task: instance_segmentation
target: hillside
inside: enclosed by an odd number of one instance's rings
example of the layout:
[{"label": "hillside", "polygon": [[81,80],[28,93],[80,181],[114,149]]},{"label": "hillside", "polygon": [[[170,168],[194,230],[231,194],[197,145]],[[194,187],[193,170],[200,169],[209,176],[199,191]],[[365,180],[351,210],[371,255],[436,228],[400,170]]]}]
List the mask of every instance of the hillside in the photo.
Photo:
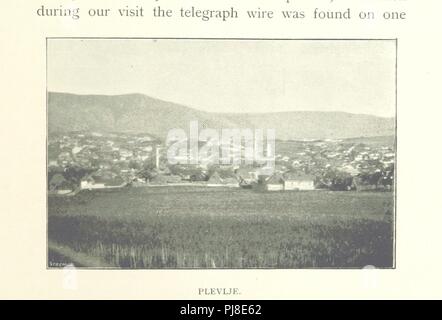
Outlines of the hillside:
[{"label": "hillside", "polygon": [[113,132],[148,133],[165,138],[169,130],[173,128],[181,128],[188,132],[189,128],[189,122],[196,120],[205,127],[217,129],[226,128],[274,128],[278,139],[286,140],[291,139],[314,139],[367,137],[394,135],[394,118],[383,118],[367,115],[354,114],[339,112],[315,112],[305,111],[250,114],[239,114],[209,113],[174,103],[164,101],[139,94],[132,94],[112,96],[102,95],[78,95],[63,93],[50,93],[48,95],[48,133],[74,131],[92,131]]}]

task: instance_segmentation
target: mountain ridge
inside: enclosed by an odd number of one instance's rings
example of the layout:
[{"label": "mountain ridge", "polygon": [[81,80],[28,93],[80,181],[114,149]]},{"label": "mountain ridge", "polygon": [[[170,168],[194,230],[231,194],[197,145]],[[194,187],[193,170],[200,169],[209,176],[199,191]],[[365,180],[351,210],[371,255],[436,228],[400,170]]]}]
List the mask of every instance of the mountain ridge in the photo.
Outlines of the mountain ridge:
[{"label": "mountain ridge", "polygon": [[356,114],[339,111],[334,112],[326,111],[285,111],[265,113],[214,113],[159,99],[138,93],[115,95],[100,95],[94,94],[82,95],[60,92],[48,92],[48,132],[87,131],[95,131],[133,133],[148,133],[165,138],[169,130],[175,128],[181,128],[188,132],[190,121],[198,121],[201,127],[217,129],[227,128],[276,129],[276,139],[286,140],[301,139],[313,139],[367,137],[393,135],[395,131],[395,119],[362,114]]}]

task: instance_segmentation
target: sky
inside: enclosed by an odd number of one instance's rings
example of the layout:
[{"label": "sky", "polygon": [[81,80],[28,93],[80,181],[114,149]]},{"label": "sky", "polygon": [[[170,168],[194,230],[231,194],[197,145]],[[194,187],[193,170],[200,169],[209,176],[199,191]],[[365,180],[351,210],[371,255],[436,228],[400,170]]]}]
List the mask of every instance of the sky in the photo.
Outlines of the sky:
[{"label": "sky", "polygon": [[395,115],[395,69],[396,51],[395,42],[390,40],[377,41],[331,40],[322,41],[292,40],[208,40],[94,39],[48,39],[48,91],[82,94],[101,94],[114,95],[132,93],[139,93],[210,112],[267,112],[290,111],[337,111],[391,117]]}]

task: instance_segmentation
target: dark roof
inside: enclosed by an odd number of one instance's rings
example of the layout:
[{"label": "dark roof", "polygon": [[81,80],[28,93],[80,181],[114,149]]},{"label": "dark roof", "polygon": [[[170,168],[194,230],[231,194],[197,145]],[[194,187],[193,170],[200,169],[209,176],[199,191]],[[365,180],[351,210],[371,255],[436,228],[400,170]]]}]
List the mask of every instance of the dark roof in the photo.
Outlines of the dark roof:
[{"label": "dark roof", "polygon": [[150,178],[150,183],[159,184],[166,184],[168,181],[166,177],[167,176],[165,176],[161,174],[157,174],[156,176],[151,179]]},{"label": "dark roof", "polygon": [[236,177],[233,171],[229,170],[220,170],[216,171],[222,179],[232,178],[236,178]]},{"label": "dark roof", "polygon": [[278,174],[274,174],[268,178],[265,182],[267,184],[281,184],[283,183],[283,179],[282,175]]},{"label": "dark roof", "polygon": [[222,179],[223,180],[220,175],[216,170],[210,177],[208,181],[210,183],[222,183]]},{"label": "dark roof", "polygon": [[286,181],[290,180],[299,181],[311,181],[315,180],[315,177],[312,175],[305,174],[301,173],[288,172],[284,174],[283,179]]}]

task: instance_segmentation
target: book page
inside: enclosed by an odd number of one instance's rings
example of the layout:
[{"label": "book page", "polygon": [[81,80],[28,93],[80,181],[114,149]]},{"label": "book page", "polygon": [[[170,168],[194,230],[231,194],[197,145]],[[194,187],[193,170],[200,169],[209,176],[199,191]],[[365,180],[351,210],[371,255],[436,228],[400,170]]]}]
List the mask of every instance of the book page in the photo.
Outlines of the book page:
[{"label": "book page", "polygon": [[4,177],[0,205],[3,221],[0,234],[4,262],[0,268],[0,298],[85,299],[340,299],[441,298],[441,282],[438,269],[442,258],[435,248],[440,241],[436,170],[427,173],[425,168],[436,168],[439,109],[436,103],[440,46],[437,36],[440,4],[436,1],[382,0],[179,1],[53,0],[32,2],[2,1],[1,35],[2,135]]}]

